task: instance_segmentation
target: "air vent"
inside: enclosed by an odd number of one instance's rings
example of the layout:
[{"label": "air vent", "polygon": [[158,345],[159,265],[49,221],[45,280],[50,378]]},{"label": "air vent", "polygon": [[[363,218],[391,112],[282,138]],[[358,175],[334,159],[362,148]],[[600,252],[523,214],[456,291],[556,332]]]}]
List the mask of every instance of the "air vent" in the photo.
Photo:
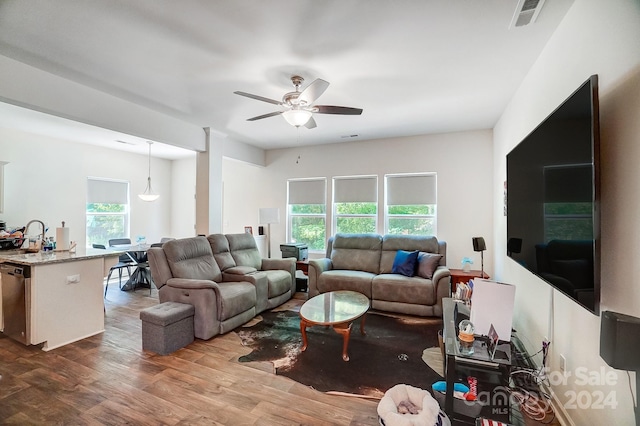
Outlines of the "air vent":
[{"label": "air vent", "polygon": [[529,24],[534,23],[538,16],[543,5],[545,0],[519,0],[513,17],[509,28],[524,26]]},{"label": "air vent", "polygon": [[126,141],[119,140],[115,140],[115,142],[122,144],[129,145],[135,145],[134,143]]}]

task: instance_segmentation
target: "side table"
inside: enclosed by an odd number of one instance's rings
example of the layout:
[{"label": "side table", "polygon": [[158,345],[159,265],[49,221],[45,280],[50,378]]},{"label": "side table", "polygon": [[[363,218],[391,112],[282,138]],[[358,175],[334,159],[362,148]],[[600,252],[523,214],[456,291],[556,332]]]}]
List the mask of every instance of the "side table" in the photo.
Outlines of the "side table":
[{"label": "side table", "polygon": [[482,278],[489,279],[490,277],[485,271],[484,276],[480,270],[473,270],[466,272],[461,269],[449,269],[451,276],[451,294],[455,293],[456,289],[458,283],[465,283],[474,278]]},{"label": "side table", "polygon": [[296,291],[300,292],[300,291],[304,292],[308,291],[308,277],[307,279],[308,273],[309,262],[308,258],[303,260],[296,260],[296,271],[301,271],[305,276],[301,278],[296,278]]},{"label": "side table", "polygon": [[307,259],[303,260],[297,260],[296,263],[296,270],[303,271],[301,272],[305,275],[308,275],[308,272],[309,260]]}]

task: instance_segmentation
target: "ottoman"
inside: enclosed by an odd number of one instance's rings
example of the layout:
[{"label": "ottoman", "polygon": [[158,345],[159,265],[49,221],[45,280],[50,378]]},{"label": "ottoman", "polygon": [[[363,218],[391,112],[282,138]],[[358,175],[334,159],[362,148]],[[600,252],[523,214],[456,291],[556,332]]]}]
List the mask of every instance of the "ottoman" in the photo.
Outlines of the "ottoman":
[{"label": "ottoman", "polygon": [[192,305],[173,302],[165,302],[146,309],[140,312],[140,318],[142,321],[142,344],[143,350],[148,350],[163,355],[173,352],[193,342],[194,340],[194,316],[195,310]]}]

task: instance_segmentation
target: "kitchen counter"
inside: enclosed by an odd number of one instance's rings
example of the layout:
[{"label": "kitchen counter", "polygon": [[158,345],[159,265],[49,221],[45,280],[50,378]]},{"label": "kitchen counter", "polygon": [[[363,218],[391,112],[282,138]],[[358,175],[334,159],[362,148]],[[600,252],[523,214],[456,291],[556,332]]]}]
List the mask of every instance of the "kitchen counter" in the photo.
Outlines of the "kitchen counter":
[{"label": "kitchen counter", "polygon": [[[104,278],[108,273],[111,266],[115,265],[122,250],[106,250],[87,248],[76,248],[76,252],[60,251],[52,251],[33,253],[26,253],[20,250],[0,251],[0,264],[9,264],[29,269],[29,274],[25,276],[24,283],[26,319],[25,340],[28,345],[38,345],[46,351],[104,332]],[[0,308],[0,329],[4,330],[4,319]],[[0,280],[0,300],[2,293],[2,280]]]},{"label": "kitchen counter", "polygon": [[33,266],[42,264],[57,263],[84,260],[94,258],[101,258],[113,256],[117,256],[125,251],[117,250],[105,250],[88,248],[86,249],[76,248],[76,252],[62,251],[41,251],[37,253],[25,253],[20,250],[14,250],[0,251],[0,263],[10,263],[28,266]]}]

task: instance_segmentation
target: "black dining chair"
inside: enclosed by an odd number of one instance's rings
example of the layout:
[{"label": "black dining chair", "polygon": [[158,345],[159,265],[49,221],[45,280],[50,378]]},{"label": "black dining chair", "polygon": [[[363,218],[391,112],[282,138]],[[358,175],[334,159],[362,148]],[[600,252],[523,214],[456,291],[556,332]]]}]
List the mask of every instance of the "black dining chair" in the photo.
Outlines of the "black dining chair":
[{"label": "black dining chair", "polygon": [[[131,272],[130,267],[132,266],[132,262],[126,254],[119,256],[118,264],[113,265],[110,269],[107,277],[104,296],[106,297],[107,292],[110,278],[113,272],[117,270],[119,278],[119,288],[122,289],[122,277],[123,269],[127,268],[128,276],[131,276]],[[96,249],[106,249],[105,245],[97,244],[93,244],[92,247]],[[126,257],[127,262],[123,261],[123,256]]]}]

